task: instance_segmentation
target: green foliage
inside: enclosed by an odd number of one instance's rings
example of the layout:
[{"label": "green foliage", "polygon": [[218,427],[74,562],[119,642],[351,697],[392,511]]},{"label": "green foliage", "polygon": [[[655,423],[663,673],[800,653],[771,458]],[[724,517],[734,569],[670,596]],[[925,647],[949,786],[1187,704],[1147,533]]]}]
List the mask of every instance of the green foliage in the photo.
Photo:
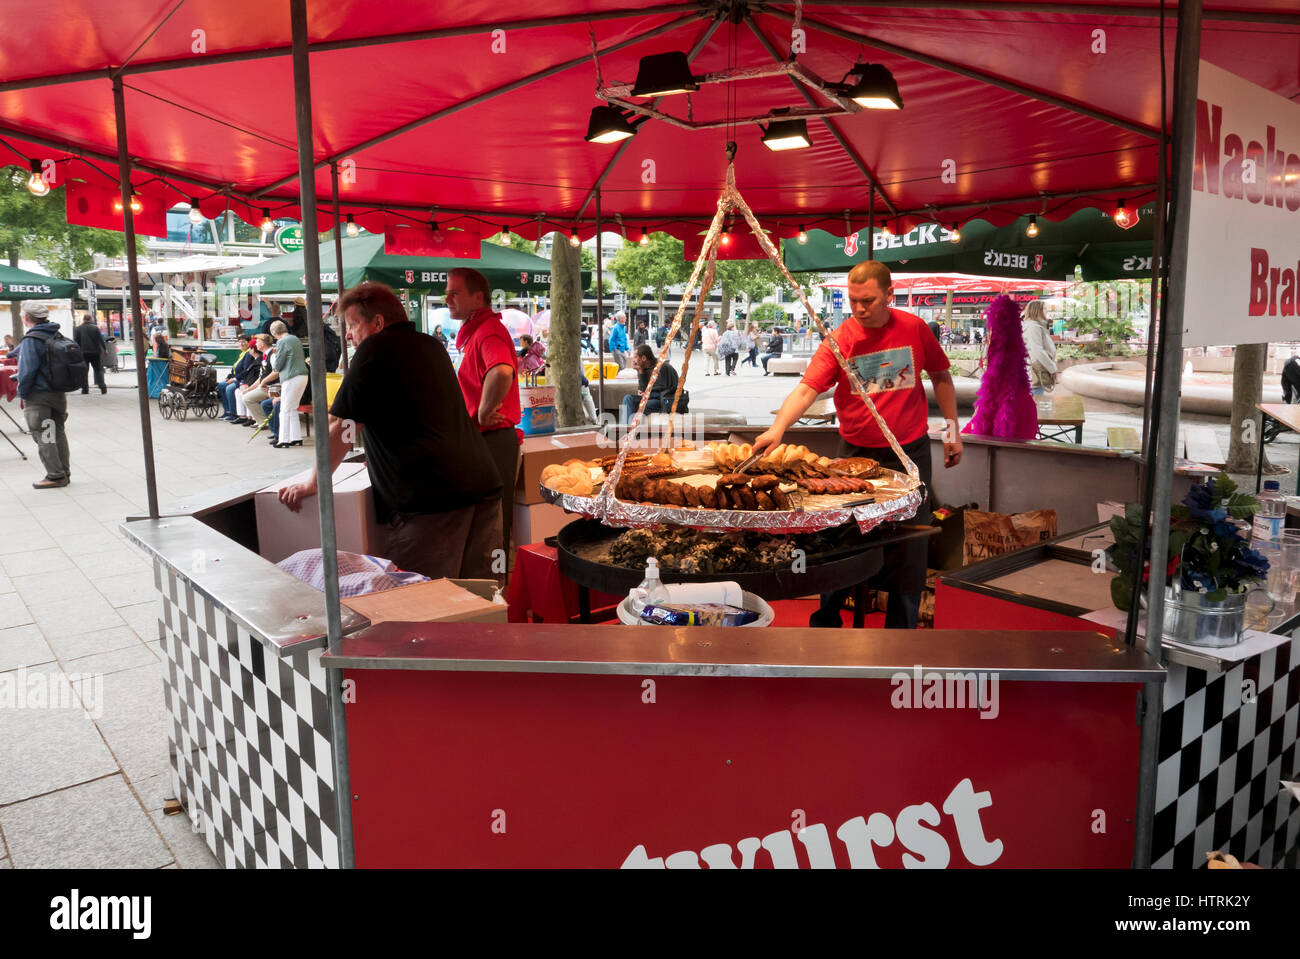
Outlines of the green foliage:
[{"label": "green foliage", "polygon": [[1077,335],[1096,334],[1097,338],[1095,342],[1088,344],[1072,344],[1086,355],[1112,355],[1111,351],[1122,350],[1127,353],[1127,340],[1139,332],[1128,318],[1088,315],[1066,319],[1066,328]]},{"label": "green foliage", "polygon": [[658,302],[665,297],[670,287],[685,284],[690,277],[691,267],[684,259],[684,244],[666,233],[651,233],[647,245],[625,241],[609,264],[610,271],[619,286],[628,294],[629,302],[634,304],[647,297]]},{"label": "green foliage", "polygon": [[[121,255],[125,246],[124,233],[70,225],[66,222],[64,188],[59,186],[44,197],[35,197],[26,188],[27,170],[16,167],[5,167],[0,172],[0,253],[7,259],[11,257],[35,259],[43,268],[56,277],[71,278],[94,267],[93,255],[97,253],[109,256]],[[139,253],[145,252],[140,242]]]},{"label": "green foliage", "polygon": [[774,324],[784,324],[787,320],[787,316],[782,306],[774,303],[758,303],[751,309],[747,318],[747,324],[751,322],[756,324],[763,329],[769,328]]}]

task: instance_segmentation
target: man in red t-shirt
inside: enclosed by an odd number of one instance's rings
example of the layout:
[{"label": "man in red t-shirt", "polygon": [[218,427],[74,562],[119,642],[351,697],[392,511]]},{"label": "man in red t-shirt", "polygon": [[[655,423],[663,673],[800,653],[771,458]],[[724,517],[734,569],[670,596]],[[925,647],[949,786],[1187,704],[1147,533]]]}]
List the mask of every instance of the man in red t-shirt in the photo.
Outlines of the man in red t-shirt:
[{"label": "man in red t-shirt", "polygon": [[[944,430],[945,467],[959,463],[963,449],[958,431],[955,387],[943,349],[920,317],[891,307],[892,276],[885,264],[872,260],[857,264],[848,275],[848,293],[852,315],[832,333],[844,357],[857,368],[875,407],[908,457],[917,465],[921,480],[929,486],[931,474],[927,399],[919,375],[924,370],[933,382],[937,404],[947,423]],[[804,414],[819,394],[835,386],[834,400],[841,434],[841,456],[864,456],[878,461],[885,467],[902,470],[902,466],[862,399],[855,394],[828,344],[823,343],[809,364],[801,382],[782,405],[771,428],[754,440],[754,453],[780,444],[785,431]],[[885,550],[884,568],[889,574],[886,628],[914,628],[925,577],[927,539],[914,539]],[[811,626],[841,626],[840,610],[849,589],[822,596],[822,606],[810,619]],[[928,524],[931,518],[928,505],[923,503],[914,522]]]},{"label": "man in red t-shirt", "polygon": [[461,356],[457,376],[470,418],[477,424],[496,464],[502,483],[502,509],[503,547],[508,558],[512,528],[513,498],[519,461],[521,407],[518,385],[518,360],[513,339],[499,314],[489,308],[489,287],[485,276],[474,269],[456,268],[449,271],[445,297],[450,317],[462,322],[455,342]]}]

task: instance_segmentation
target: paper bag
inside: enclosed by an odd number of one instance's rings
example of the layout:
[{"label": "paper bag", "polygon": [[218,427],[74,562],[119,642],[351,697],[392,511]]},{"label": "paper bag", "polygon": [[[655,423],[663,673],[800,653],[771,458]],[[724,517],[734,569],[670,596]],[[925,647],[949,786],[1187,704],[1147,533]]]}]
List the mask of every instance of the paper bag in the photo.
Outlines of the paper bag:
[{"label": "paper bag", "polygon": [[1057,534],[1057,515],[1055,510],[1039,510],[1009,515],[968,509],[964,513],[964,542],[963,565],[975,563],[1054,538]]}]

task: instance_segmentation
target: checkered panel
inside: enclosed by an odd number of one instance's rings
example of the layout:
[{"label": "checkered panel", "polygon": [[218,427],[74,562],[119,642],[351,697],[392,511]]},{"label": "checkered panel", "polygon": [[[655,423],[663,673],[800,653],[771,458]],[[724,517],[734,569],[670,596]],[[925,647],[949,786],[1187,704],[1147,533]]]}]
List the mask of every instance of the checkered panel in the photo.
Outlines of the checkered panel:
[{"label": "checkered panel", "polygon": [[171,721],[169,733],[173,786],[195,822],[201,825],[209,847],[226,868],[338,867],[339,857],[333,777],[332,732],[321,649],[282,658],[155,559],[155,583],[162,597],[160,640],[167,661],[164,694]]},{"label": "checkered panel", "polygon": [[1280,780],[1300,780],[1300,756],[1297,749],[1297,723],[1300,718],[1300,657],[1289,642],[1243,662],[1230,670],[1208,680],[1205,671],[1170,663],[1164,695],[1152,856],[1155,867],[1183,869],[1204,866],[1206,852],[1219,850],[1264,867],[1295,867],[1300,861],[1300,804],[1280,788]]}]

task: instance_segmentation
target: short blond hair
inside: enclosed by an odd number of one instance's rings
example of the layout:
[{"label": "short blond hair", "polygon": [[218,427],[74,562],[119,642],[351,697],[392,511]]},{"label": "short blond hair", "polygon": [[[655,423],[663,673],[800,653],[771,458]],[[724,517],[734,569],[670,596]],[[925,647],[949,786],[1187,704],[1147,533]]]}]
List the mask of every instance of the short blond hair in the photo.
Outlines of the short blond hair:
[{"label": "short blond hair", "polygon": [[889,268],[882,262],[875,260],[868,260],[856,264],[848,274],[847,283],[861,284],[874,279],[882,291],[892,287],[892,274]]}]

